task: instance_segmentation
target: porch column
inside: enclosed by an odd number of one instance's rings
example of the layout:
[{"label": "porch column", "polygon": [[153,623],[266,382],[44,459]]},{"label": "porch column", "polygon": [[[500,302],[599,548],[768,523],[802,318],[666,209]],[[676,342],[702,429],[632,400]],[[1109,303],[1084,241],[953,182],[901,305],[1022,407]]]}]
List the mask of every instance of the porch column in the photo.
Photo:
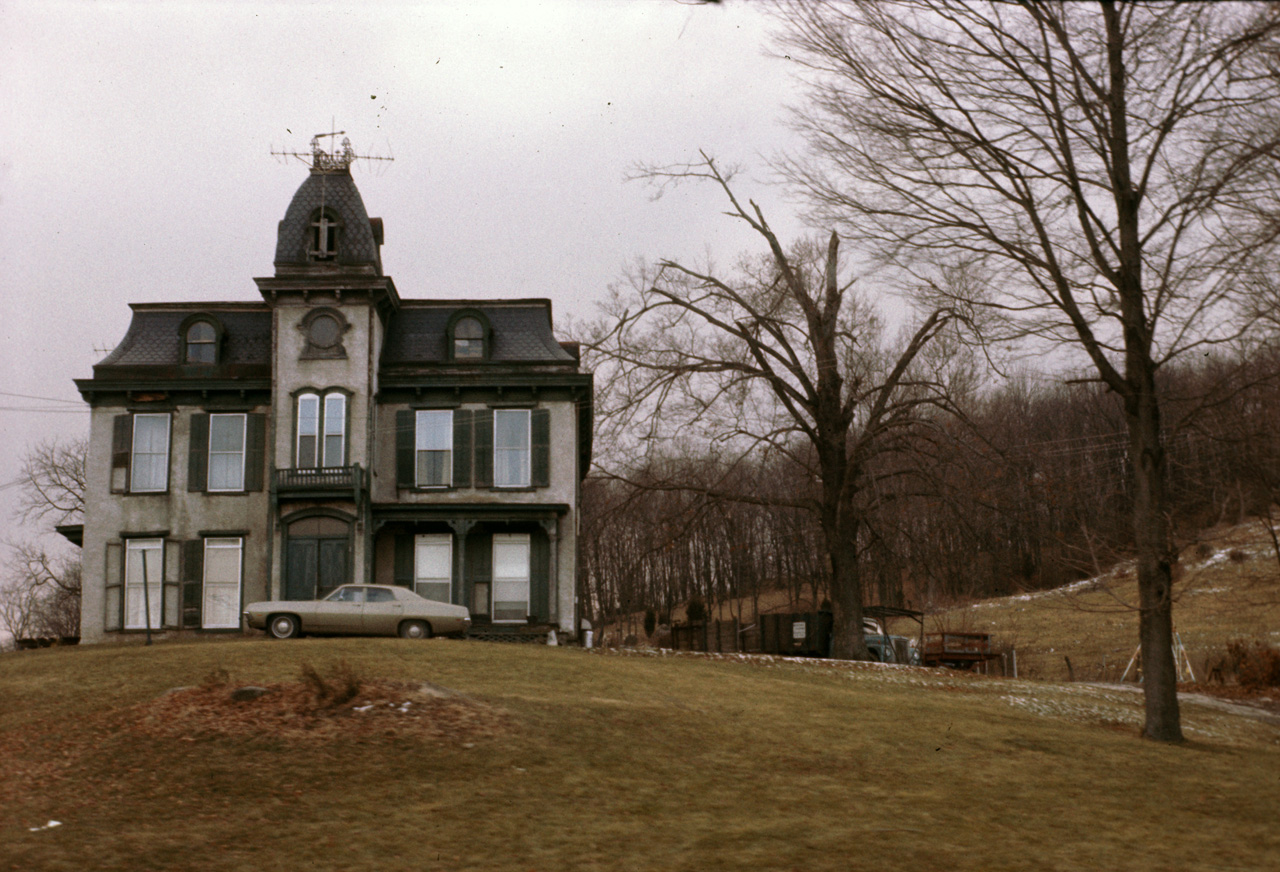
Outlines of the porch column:
[{"label": "porch column", "polygon": [[549,607],[548,621],[552,623],[558,623],[559,599],[558,554],[558,517],[539,521],[548,537],[549,543],[549,589],[548,593]]},{"label": "porch column", "polygon": [[453,550],[454,568],[454,575],[458,582],[454,605],[464,605],[470,610],[465,574],[465,561],[467,537],[476,524],[476,520],[464,519],[448,520],[448,523],[455,535],[455,546]]}]

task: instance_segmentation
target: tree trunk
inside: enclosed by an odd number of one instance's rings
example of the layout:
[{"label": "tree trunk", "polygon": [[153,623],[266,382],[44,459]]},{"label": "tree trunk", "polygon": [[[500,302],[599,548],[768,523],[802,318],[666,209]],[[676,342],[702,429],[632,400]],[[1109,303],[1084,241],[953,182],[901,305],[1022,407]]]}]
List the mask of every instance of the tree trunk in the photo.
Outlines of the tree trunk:
[{"label": "tree trunk", "polygon": [[870,658],[862,627],[862,594],[856,542],[856,529],[845,529],[854,525],[846,523],[835,525],[834,538],[828,534],[828,551],[832,560],[832,587],[833,621],[831,658],[844,660],[866,660]]},{"label": "tree trunk", "polygon": [[1173,654],[1172,581],[1168,526],[1165,511],[1166,458],[1160,442],[1159,408],[1153,385],[1148,382],[1140,392],[1129,420],[1134,490],[1134,533],[1138,556],[1139,630],[1144,676],[1145,724],[1143,731],[1145,737],[1161,741],[1181,741],[1180,713],[1177,697],[1177,673]]}]

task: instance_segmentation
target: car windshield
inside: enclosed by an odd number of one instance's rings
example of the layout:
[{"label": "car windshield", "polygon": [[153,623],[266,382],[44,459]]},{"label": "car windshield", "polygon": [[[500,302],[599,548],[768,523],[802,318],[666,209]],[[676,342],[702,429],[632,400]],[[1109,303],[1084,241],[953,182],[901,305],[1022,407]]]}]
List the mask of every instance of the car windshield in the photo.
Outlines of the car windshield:
[{"label": "car windshield", "polygon": [[356,587],[342,587],[337,590],[326,598],[326,601],[332,602],[353,603],[361,603],[364,599],[364,592],[362,588]]}]

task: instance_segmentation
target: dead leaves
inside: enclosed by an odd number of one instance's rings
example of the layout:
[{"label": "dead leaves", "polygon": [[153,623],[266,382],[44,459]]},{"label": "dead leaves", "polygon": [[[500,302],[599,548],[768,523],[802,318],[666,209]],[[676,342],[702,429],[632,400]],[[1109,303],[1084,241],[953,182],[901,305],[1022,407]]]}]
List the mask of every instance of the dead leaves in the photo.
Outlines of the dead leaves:
[{"label": "dead leaves", "polygon": [[355,694],[317,694],[314,681],[305,681],[260,685],[265,692],[253,699],[233,700],[236,684],[207,681],[198,687],[177,689],[132,709],[131,729],[143,735],[193,741],[218,736],[316,741],[411,737],[437,740],[471,741],[508,732],[512,725],[508,714],[485,703],[423,683],[362,679]]}]

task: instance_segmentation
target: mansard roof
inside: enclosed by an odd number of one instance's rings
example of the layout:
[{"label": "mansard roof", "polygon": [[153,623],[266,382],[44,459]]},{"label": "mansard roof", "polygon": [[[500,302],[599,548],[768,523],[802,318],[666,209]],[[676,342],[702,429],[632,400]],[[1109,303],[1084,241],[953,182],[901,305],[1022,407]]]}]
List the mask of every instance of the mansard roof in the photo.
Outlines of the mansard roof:
[{"label": "mansard roof", "polygon": [[[272,348],[270,308],[263,303],[171,303],[167,304],[129,304],[134,313],[129,328],[122,340],[111,353],[94,367],[95,378],[111,378],[115,376],[136,376],[145,373],[167,378],[185,377],[270,376]],[[187,366],[182,358],[183,346],[182,328],[185,321],[199,319],[202,315],[220,327],[222,340],[217,364],[210,366]]]},{"label": "mansard roof", "polygon": [[491,344],[487,361],[501,364],[577,364],[577,358],[562,347],[553,334],[550,301],[545,299],[517,299],[510,300],[404,300],[388,326],[381,359],[383,366],[401,366],[451,364],[448,354],[448,331],[451,319],[457,314],[469,311],[478,313],[489,323]]}]

